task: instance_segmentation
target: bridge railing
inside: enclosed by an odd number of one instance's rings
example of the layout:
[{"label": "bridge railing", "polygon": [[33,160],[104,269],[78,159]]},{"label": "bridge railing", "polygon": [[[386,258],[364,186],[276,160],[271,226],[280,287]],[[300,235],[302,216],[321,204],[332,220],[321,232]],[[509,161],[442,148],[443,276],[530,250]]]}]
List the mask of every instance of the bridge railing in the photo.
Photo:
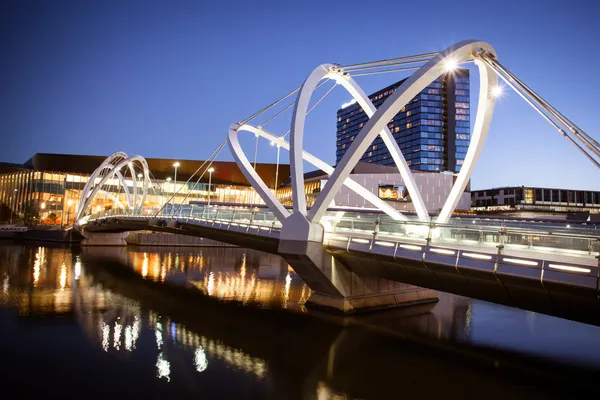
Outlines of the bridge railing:
[{"label": "bridge railing", "polygon": [[[332,211],[326,213],[323,222],[326,232],[330,232],[393,238],[401,238],[405,241],[418,243],[442,245],[451,247],[462,246],[482,246],[541,252],[556,252],[599,256],[600,252],[600,233],[595,230],[595,226],[579,226],[567,227],[563,224],[548,224],[517,221],[496,220],[484,221],[462,218],[443,224],[433,221],[396,221],[377,213],[339,212]],[[158,213],[160,209],[148,207],[136,210],[128,210],[116,209],[98,212],[89,216],[91,220],[104,217],[122,217],[192,219],[267,226],[271,229],[279,229],[282,225],[268,209],[255,207],[187,204],[183,205],[167,205]]]},{"label": "bridge railing", "polygon": [[487,225],[480,225],[478,221],[464,220],[443,224],[432,221],[393,221],[376,214],[346,214],[341,218],[336,219],[332,214],[328,219],[332,232],[363,235],[373,235],[378,237],[399,238],[411,242],[451,246],[463,245],[497,247],[509,249],[545,252],[558,252],[585,255],[600,255],[600,235],[589,234],[595,231],[587,227],[570,229],[560,225],[556,230],[553,224],[528,224],[520,223],[507,226],[497,222]]}]

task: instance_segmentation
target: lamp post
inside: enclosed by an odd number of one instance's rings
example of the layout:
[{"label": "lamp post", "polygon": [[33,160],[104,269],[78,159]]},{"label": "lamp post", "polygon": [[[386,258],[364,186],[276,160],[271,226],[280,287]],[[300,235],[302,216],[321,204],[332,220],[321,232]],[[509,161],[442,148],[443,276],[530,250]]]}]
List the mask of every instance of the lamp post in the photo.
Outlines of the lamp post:
[{"label": "lamp post", "polygon": [[180,165],[180,163],[179,162],[175,162],[173,165],[173,166],[175,169],[174,178],[173,197],[173,211],[175,207],[176,183],[177,183],[177,170]]},{"label": "lamp post", "polygon": [[10,215],[10,222],[11,226],[13,222],[13,210],[16,206],[16,195],[18,191],[19,190],[15,188],[13,192],[12,205]]},{"label": "lamp post", "polygon": [[[142,173],[138,173],[137,176],[138,180],[143,178],[143,174]],[[136,182],[135,192],[136,194],[138,193],[138,189],[137,180]],[[140,203],[140,212],[138,213],[142,214],[143,204]],[[137,206],[137,202],[135,205],[134,203],[134,214],[135,212],[135,207]]]},{"label": "lamp post", "polygon": [[209,175],[208,193],[208,206],[210,206],[211,194],[210,189],[211,191],[211,186],[212,174],[214,171],[214,167],[213,169],[212,167],[208,169]]},{"label": "lamp post", "polygon": [[165,192],[169,193],[168,192],[168,187],[170,180],[171,182],[171,177],[167,177],[166,179],[167,185],[167,190]]}]

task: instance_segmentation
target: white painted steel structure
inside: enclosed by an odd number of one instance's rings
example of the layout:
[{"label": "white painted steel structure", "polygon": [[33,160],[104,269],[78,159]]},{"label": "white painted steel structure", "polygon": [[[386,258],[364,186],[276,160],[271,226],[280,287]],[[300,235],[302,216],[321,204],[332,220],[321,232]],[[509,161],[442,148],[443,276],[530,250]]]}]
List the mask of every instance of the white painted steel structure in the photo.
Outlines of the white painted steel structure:
[{"label": "white painted steel structure", "polygon": [[[137,155],[129,157],[126,153],[120,152],[115,152],[104,160],[100,166],[93,172],[83,190],[78,204],[75,221],[79,221],[90,207],[94,199],[99,193],[111,198],[119,208],[140,209],[143,207],[151,182],[149,169],[146,160],[141,156]],[[108,186],[115,177],[126,196],[127,204],[123,205],[116,197],[103,187]],[[124,175],[121,171],[124,168],[130,172],[132,184],[131,188],[126,182]],[[141,195],[138,195],[139,181],[141,179]],[[142,178],[137,177],[141,172]],[[138,170],[136,173],[136,166]]]},{"label": "white painted steel structure", "polygon": [[[231,125],[228,134],[230,148],[241,170],[279,220],[284,221],[290,214],[254,170],[239,143],[237,136],[238,131],[248,131],[272,141],[290,151],[293,212],[304,215],[310,223],[318,224],[342,185],[346,185],[382,211],[398,220],[406,218],[368,190],[350,179],[350,173],[374,139],[380,135],[391,154],[406,185],[419,219],[425,219],[429,216],[413,176],[399,147],[386,124],[420,92],[445,72],[449,63],[458,64],[473,60],[480,71],[480,87],[478,108],[470,145],[462,169],[438,218],[439,222],[446,222],[452,214],[471,176],[484,144],[493,112],[495,101],[492,90],[497,84],[498,78],[489,65],[480,60],[479,54],[483,53],[495,56],[495,50],[487,43],[479,41],[462,41],[434,56],[405,81],[377,110],[368,97],[344,69],[332,64],[323,64],[314,70],[299,89],[292,118],[289,143],[245,122]],[[361,106],[370,118],[358,134],[339,164],[335,169],[303,150],[304,126],[309,102],[314,91],[324,79],[329,79],[344,87]],[[303,161],[307,161],[328,173],[330,177],[311,209],[307,210],[305,198]]]}]

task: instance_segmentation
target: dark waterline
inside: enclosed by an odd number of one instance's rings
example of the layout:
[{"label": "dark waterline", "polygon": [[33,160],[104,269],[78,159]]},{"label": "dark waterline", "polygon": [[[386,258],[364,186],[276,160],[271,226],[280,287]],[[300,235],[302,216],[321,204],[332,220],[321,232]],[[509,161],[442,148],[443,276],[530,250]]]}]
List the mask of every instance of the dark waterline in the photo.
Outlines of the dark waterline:
[{"label": "dark waterline", "polygon": [[[3,383],[18,389],[22,395],[49,395],[47,389],[72,391],[74,386],[85,388],[95,397],[160,396],[202,396],[206,398],[358,398],[400,397],[396,393],[473,395],[478,390],[490,390],[486,397],[527,397],[553,394],[541,385],[481,369],[463,360],[439,359],[435,352],[419,350],[390,335],[377,333],[382,330],[423,337],[442,343],[468,343],[540,356],[581,366],[600,368],[600,328],[442,293],[438,305],[380,313],[364,318],[374,330],[337,329],[312,321],[303,305],[311,291],[278,256],[237,248],[179,248],[99,249],[79,255],[67,249],[3,244],[0,248],[0,278],[2,293],[0,304],[0,349],[3,356]],[[219,311],[219,317],[204,321],[196,305],[176,304],[176,309],[164,307],[160,298],[150,306],[136,283],[124,287],[120,282],[102,279],[102,273],[88,265],[88,260],[101,259],[94,251],[121,261],[121,268],[131,268],[143,281],[180,286],[222,300],[234,300],[251,308],[288,309],[281,315],[299,315],[301,322],[277,320],[269,325],[262,325],[259,319],[239,323],[237,315]],[[33,375],[37,385],[28,385]]]}]

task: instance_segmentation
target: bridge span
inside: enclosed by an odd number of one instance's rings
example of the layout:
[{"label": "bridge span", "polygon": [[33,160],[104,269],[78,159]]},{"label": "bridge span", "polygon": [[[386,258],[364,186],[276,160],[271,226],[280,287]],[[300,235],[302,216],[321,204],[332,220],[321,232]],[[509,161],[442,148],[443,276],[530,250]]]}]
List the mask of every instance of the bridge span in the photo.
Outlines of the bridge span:
[{"label": "bridge span", "polygon": [[[435,289],[600,325],[600,301],[599,234],[587,226],[575,228],[548,223],[517,224],[510,222],[457,219],[454,213],[460,198],[468,186],[486,140],[496,99],[503,89],[498,83],[500,78],[593,164],[600,169],[600,144],[527,86],[499,62],[494,47],[484,41],[465,40],[438,52],[351,65],[323,64],[314,69],[299,87],[263,109],[230,125],[226,138],[183,186],[194,188],[208,172],[207,204],[193,204],[186,196],[175,205],[176,192],[157,210],[149,209],[145,199],[152,184],[147,164],[143,157],[116,153],[106,159],[88,180],[78,204],[75,227],[83,232],[88,244],[123,242],[123,235],[132,230],[149,230],[199,236],[280,254],[313,291],[309,303],[344,312],[436,301]],[[433,81],[453,71],[458,65],[473,62],[479,72],[479,89],[477,110],[464,161],[437,215],[432,216],[398,143],[387,124]],[[336,87],[344,88],[368,117],[335,168],[303,149],[306,116]],[[352,178],[351,172],[377,137],[382,140],[399,172],[416,216],[406,215]],[[211,164],[227,143],[238,166],[255,191],[251,204],[265,203],[267,211],[245,207],[210,206]],[[277,166],[280,149],[290,150],[290,207],[286,206],[276,187],[269,187],[256,171],[260,138],[267,139],[277,148]],[[352,77],[415,70],[377,108]],[[373,212],[331,208],[343,185],[373,206]],[[325,172],[329,177],[318,192],[307,193],[304,177],[305,161]],[[265,126],[288,110],[293,110],[289,130],[281,136],[268,132]],[[245,132],[256,136],[253,164],[243,149],[238,135]],[[101,194],[112,199],[114,207],[110,215],[92,208],[95,197]],[[310,105],[314,91],[328,80],[335,85]],[[129,183],[123,178],[128,172],[132,176]],[[121,189],[126,196],[119,200]],[[195,185],[191,180],[198,174]]]},{"label": "bridge span", "polygon": [[[156,215],[150,213],[133,215],[117,211],[97,213],[86,217],[81,222],[82,231],[91,238],[131,231],[146,230],[203,237],[281,255],[311,288],[313,293],[309,303],[349,312],[430,301],[435,298],[432,292],[421,288],[433,289],[594,324],[600,325],[600,269],[599,264],[600,236],[594,235],[595,226],[567,227],[558,223],[552,232],[547,224],[488,220],[462,219],[445,224],[414,221],[394,221],[376,212],[345,209],[334,209],[327,212],[323,221],[328,228],[324,235],[323,247],[332,262],[321,264],[320,274],[298,265],[297,256],[280,251],[281,224],[269,210],[244,206],[212,206],[197,204],[179,208],[175,213],[169,208]],[[331,291],[327,281],[343,294],[344,298]]]}]

